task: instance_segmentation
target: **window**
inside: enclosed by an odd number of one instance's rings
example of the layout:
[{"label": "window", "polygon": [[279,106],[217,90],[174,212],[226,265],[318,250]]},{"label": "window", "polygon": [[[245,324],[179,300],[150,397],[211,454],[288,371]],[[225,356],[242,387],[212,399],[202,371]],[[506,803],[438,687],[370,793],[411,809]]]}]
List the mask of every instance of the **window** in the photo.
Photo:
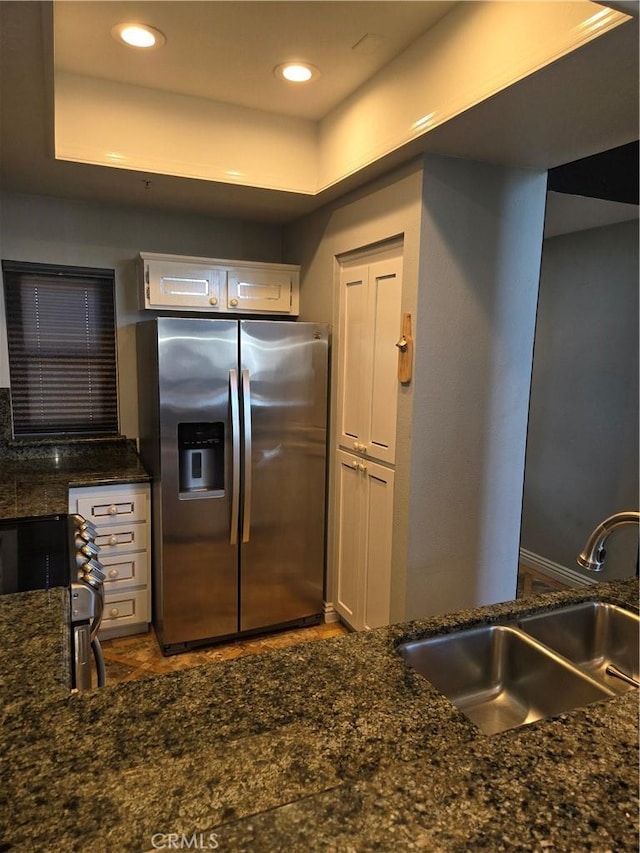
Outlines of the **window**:
[{"label": "window", "polygon": [[114,303],[114,275],[112,270],[54,266],[2,261],[3,272],[14,436],[18,438],[37,437],[114,435],[118,432],[115,314]]}]

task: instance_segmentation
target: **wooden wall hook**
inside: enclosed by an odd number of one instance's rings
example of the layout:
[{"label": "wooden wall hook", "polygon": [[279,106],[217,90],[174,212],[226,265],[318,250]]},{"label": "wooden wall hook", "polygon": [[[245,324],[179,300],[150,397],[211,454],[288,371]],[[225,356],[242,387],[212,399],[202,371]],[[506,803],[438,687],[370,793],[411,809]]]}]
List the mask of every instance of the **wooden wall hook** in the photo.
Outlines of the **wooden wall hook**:
[{"label": "wooden wall hook", "polygon": [[402,320],[402,331],[400,340],[396,344],[398,351],[398,379],[401,384],[407,384],[411,382],[412,377],[413,345],[411,317],[411,313],[404,313]]}]

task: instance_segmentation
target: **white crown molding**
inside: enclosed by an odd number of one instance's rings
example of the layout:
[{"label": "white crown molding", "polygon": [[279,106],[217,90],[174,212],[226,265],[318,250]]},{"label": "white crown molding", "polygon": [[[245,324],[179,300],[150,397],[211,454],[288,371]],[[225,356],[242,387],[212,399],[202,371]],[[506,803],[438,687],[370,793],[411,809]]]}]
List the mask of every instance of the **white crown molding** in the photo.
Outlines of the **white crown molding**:
[{"label": "white crown molding", "polygon": [[461,3],[319,122],[121,83],[59,72],[55,76],[55,159],[300,194],[318,195],[407,146],[425,143],[430,132],[629,20],[623,13],[582,0],[553,3],[485,2]]}]

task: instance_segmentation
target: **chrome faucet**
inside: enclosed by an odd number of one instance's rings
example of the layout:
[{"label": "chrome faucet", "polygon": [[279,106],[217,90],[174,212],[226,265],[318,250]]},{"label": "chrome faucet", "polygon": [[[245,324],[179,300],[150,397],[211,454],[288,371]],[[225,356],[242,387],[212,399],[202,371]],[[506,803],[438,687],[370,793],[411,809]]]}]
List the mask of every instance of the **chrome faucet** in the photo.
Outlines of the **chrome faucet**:
[{"label": "chrome faucet", "polygon": [[604,546],[605,542],[614,529],[625,524],[640,524],[640,512],[632,511],[623,511],[608,517],[593,530],[577,560],[578,565],[591,571],[598,572],[602,570],[606,557]]}]

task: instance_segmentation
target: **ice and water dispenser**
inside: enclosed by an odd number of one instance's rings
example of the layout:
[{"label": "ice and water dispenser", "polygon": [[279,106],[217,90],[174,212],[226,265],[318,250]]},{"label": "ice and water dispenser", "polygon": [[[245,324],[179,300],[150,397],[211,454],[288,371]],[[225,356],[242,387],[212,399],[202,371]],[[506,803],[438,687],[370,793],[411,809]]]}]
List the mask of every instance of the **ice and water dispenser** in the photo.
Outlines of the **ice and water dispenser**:
[{"label": "ice and water dispenser", "polygon": [[179,475],[179,488],[181,497],[193,497],[224,493],[224,423],[220,422],[178,423]]}]

